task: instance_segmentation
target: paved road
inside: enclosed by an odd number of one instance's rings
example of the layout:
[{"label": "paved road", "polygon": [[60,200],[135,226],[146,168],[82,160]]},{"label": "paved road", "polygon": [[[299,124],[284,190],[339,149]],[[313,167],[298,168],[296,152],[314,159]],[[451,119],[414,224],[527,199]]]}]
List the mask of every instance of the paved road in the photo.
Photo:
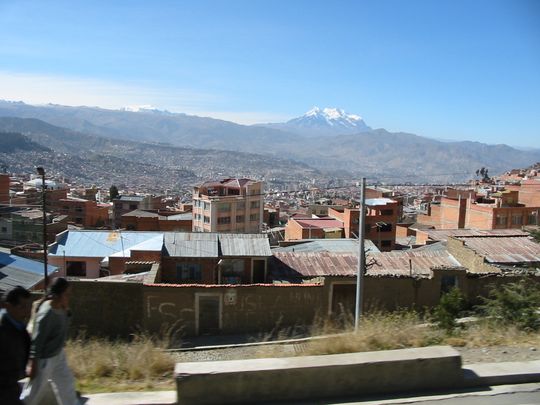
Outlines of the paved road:
[{"label": "paved road", "polygon": [[476,390],[473,389],[461,392],[434,394],[422,396],[413,396],[397,398],[375,398],[367,400],[338,402],[334,402],[326,403],[326,405],[388,405],[392,404],[397,405],[401,404],[436,405],[523,405],[540,405],[540,383],[531,383],[529,384],[506,385],[487,387]]}]

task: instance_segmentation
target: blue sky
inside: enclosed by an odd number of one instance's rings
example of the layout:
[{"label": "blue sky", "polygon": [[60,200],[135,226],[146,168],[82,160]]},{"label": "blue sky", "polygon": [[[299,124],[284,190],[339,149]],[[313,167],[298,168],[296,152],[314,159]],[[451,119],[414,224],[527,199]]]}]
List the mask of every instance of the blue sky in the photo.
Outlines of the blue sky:
[{"label": "blue sky", "polygon": [[359,1],[261,1],[48,1],[0,0],[0,98],[35,103],[54,103],[70,105],[89,105],[113,108],[131,105],[150,105],[171,111],[216,117],[243,123],[282,121],[300,115],[312,107],[339,107],[362,116],[369,126],[414,133],[434,138],[469,140],[540,148],[540,0],[480,1]]}]

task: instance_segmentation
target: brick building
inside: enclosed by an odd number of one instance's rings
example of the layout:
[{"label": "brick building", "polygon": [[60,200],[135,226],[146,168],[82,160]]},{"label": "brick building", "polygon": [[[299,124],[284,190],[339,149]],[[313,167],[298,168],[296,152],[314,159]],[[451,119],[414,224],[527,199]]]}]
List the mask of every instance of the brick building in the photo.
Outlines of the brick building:
[{"label": "brick building", "polygon": [[96,203],[97,202],[78,198],[67,198],[58,200],[58,206],[56,209],[59,213],[68,217],[68,221],[77,225],[80,225],[86,228],[102,227],[109,224],[109,207],[110,206]]},{"label": "brick building", "polygon": [[[387,251],[395,249],[396,229],[400,206],[398,201],[383,197],[379,198],[370,198],[365,200],[366,207],[365,228],[365,239],[369,239],[373,241],[381,251]],[[359,214],[359,208],[352,208],[342,207],[340,208],[329,208],[328,213],[329,217],[335,218],[343,223],[345,238],[358,238]]]},{"label": "brick building", "polygon": [[344,238],[344,225],[342,221],[332,218],[323,218],[291,217],[285,227],[285,240],[319,239],[336,238]]},{"label": "brick building", "polygon": [[9,203],[10,198],[9,194],[10,188],[10,178],[8,174],[0,174],[0,204]]},{"label": "brick building", "polygon": [[148,195],[123,195],[113,200],[113,226],[117,228],[121,227],[122,219],[122,215],[126,214],[135,210],[150,210],[154,209],[154,203],[155,201],[153,197]]},{"label": "brick building", "polygon": [[193,216],[192,212],[174,213],[176,212],[165,212],[161,213],[154,211],[140,210],[136,210],[125,214],[121,218],[121,227],[124,229],[136,231],[182,231],[189,232],[192,228],[192,220]]},{"label": "brick building", "polygon": [[[486,195],[478,195],[471,191],[462,191],[458,193],[452,193],[447,196],[443,196],[438,204],[430,204],[426,215],[418,215],[417,220],[420,224],[432,226],[436,229],[460,229],[464,228],[485,230],[519,228],[526,225],[538,225],[540,206],[526,206],[520,202],[521,194],[518,190],[507,190],[490,193]],[[527,197],[529,202],[535,201],[536,195],[533,190]]]},{"label": "brick building", "polygon": [[193,224],[192,231],[197,232],[219,232],[242,233],[261,233],[263,218],[263,182],[246,179],[232,179],[228,178],[220,181],[209,181],[193,188]]}]

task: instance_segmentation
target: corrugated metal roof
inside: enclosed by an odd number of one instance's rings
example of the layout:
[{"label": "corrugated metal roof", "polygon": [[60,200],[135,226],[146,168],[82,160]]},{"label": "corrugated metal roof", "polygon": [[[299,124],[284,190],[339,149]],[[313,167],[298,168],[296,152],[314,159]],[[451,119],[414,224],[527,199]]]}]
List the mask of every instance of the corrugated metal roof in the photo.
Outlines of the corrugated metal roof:
[{"label": "corrugated metal roof", "polygon": [[[301,243],[296,244],[284,247],[276,248],[271,251],[275,252],[332,252],[336,253],[340,252],[345,253],[353,253],[357,252],[359,248],[357,239],[331,239],[314,239],[306,240]],[[379,250],[371,240],[365,240],[364,245],[367,252],[379,252]]]},{"label": "corrugated metal roof", "polygon": [[183,213],[167,216],[164,218],[167,220],[192,220],[193,218],[193,213],[191,212],[186,212],[188,213]]},{"label": "corrugated metal roof", "polygon": [[447,241],[448,237],[452,236],[461,238],[462,237],[484,237],[513,236],[528,236],[528,233],[518,229],[507,229],[485,230],[463,229],[451,229],[441,230],[427,229],[423,229],[422,232],[427,233],[428,237],[433,240],[438,241]]},{"label": "corrugated metal roof", "polygon": [[446,250],[432,251],[397,251],[377,253],[368,255],[368,259],[374,259],[374,265],[368,270],[367,274],[374,276],[394,276],[407,277],[411,275],[418,277],[423,277],[430,278],[432,275],[432,269],[437,267],[454,268],[462,268],[460,263]]},{"label": "corrugated metal roof", "polygon": [[372,199],[367,199],[365,200],[365,204],[368,206],[378,206],[385,205],[393,203],[396,203],[396,201],[388,198],[370,198]]},{"label": "corrugated metal roof", "polygon": [[221,247],[222,256],[245,256],[249,257],[260,256],[265,256],[267,257],[272,255],[269,242],[267,235],[255,234],[219,234],[219,240]]},{"label": "corrugated metal roof", "polygon": [[49,253],[50,256],[58,256],[77,257],[99,257],[103,258],[142,243],[158,236],[163,237],[163,233],[159,232],[116,231],[97,231],[75,230],[69,230],[60,235],[59,240],[50,246]]},{"label": "corrugated metal roof", "polygon": [[146,240],[138,244],[132,246],[122,251],[117,252],[113,254],[109,255],[109,257],[130,257],[133,250],[140,251],[161,251],[163,247],[163,242],[164,238],[163,234],[159,234],[151,238]]},{"label": "corrugated metal roof", "polygon": [[[276,252],[272,261],[271,270],[273,277],[279,278],[288,277],[295,279],[305,277],[344,276],[356,276],[357,270],[357,254],[320,252],[316,253]],[[367,254],[368,263],[374,260],[373,264],[367,272],[367,276],[382,276],[405,277],[411,276],[411,266],[413,276],[428,278],[432,276],[432,268],[442,267],[463,269],[457,260],[446,251],[440,252],[430,252],[396,251]]]},{"label": "corrugated metal roof", "polygon": [[511,263],[523,263],[540,262],[540,244],[527,237],[461,237],[458,239],[463,241],[466,247],[470,248],[479,254],[485,257],[487,262],[505,264]]},{"label": "corrugated metal roof", "polygon": [[272,256],[268,239],[266,235],[254,234],[230,234],[208,233],[191,233],[169,232],[165,234],[165,247],[169,255],[175,257],[210,257],[233,256],[244,256],[248,257],[259,256]]},{"label": "corrugated metal roof", "polygon": [[124,217],[161,217],[160,215],[154,212],[151,212],[137,209],[122,215]]},{"label": "corrugated metal roof", "polygon": [[320,229],[331,228],[337,228],[335,227],[343,228],[343,222],[333,219],[299,219],[295,218],[294,220],[303,228],[316,228]]},{"label": "corrugated metal roof", "polygon": [[216,233],[193,233],[171,232],[167,232],[164,239],[165,249],[170,257],[219,257],[218,234]]},{"label": "corrugated metal roof", "polygon": [[[31,288],[40,282],[43,278],[43,273],[44,267],[43,263],[18,256],[1,252],[0,253],[0,291],[5,291],[10,289],[15,286],[20,285],[28,289]],[[57,266],[48,265],[47,269],[49,275],[57,271]]]},{"label": "corrugated metal roof", "polygon": [[145,198],[145,196],[120,196],[119,200],[123,202],[142,202]]}]

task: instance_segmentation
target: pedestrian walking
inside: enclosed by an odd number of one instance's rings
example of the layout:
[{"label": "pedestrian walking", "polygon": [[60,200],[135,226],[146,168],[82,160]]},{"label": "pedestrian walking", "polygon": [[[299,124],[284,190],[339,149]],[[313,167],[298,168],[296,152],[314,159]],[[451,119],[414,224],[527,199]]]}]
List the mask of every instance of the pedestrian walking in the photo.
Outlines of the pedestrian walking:
[{"label": "pedestrian walking", "polygon": [[69,300],[71,289],[68,281],[64,278],[55,278],[51,284],[47,295],[38,307],[33,325],[32,340],[28,367],[30,380],[24,387],[21,398],[26,405],[40,405],[47,390],[52,390],[60,405],[73,405],[78,404],[78,399],[76,394],[73,375],[67,364],[64,348],[67,337],[70,313],[69,308]]},{"label": "pedestrian walking", "polygon": [[18,381],[25,377],[25,370],[28,359],[30,347],[30,336],[26,330],[26,326],[30,317],[31,311],[32,301],[30,292],[21,286],[16,286],[4,294],[2,298],[2,305],[3,309],[0,312],[0,404],[5,405],[18,405],[23,403],[19,399],[21,391]]}]

